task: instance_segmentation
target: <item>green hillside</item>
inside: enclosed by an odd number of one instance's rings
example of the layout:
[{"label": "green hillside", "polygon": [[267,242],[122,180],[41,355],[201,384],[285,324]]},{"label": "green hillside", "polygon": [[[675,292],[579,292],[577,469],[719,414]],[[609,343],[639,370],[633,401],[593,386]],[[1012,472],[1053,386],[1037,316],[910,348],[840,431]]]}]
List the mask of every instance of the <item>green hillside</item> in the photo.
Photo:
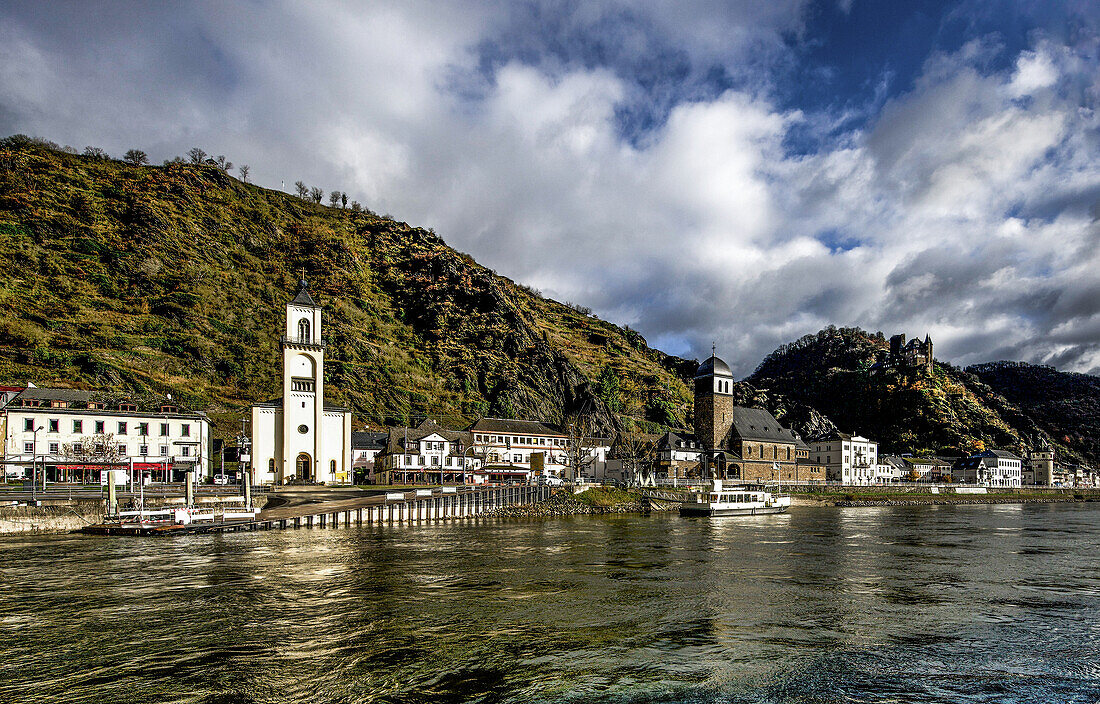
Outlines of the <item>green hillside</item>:
[{"label": "green hillside", "polygon": [[1086,374],[1061,372],[1053,367],[1016,362],[1001,361],[970,366],[965,370],[1022,410],[1049,436],[1056,439],[1067,448],[1094,462],[1100,457],[1100,378]]},{"label": "green hillside", "polygon": [[1031,415],[1035,404],[1024,404],[1001,388],[989,386],[975,375],[936,361],[931,377],[920,370],[875,366],[890,346],[882,333],[869,334],[858,328],[828,328],[813,335],[808,335],[771,353],[748,379],[750,383],[814,407],[844,431],[860,433],[880,442],[883,453],[960,454],[991,447],[1019,450],[1042,433],[1055,443],[1061,458],[1095,458],[1082,443],[1068,444],[1055,430],[1056,422],[1039,425]]},{"label": "green hillside", "polygon": [[325,311],[327,401],[351,406],[358,422],[387,425],[427,414],[455,424],[480,414],[559,420],[563,414],[586,409],[607,429],[633,416],[647,429],[687,423],[692,398],[683,380],[695,365],[649,348],[642,336],[546,298],[483,267],[431,232],[367,212],[323,205],[239,181],[214,166],[174,163],[161,166],[135,166],[100,157],[69,154],[45,142],[18,136],[0,141],[0,249],[9,263],[0,290],[0,380],[172,393],[193,407],[209,409],[225,431],[245,404],[278,396],[283,306],[294,294],[302,270]]}]

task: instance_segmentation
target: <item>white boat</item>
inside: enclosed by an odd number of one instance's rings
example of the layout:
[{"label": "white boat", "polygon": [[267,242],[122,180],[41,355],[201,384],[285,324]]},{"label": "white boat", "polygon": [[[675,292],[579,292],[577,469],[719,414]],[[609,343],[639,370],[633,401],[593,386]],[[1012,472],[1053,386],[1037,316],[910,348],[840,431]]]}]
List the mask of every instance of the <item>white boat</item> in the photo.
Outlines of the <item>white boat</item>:
[{"label": "white boat", "polygon": [[723,480],[714,480],[712,488],[708,493],[693,493],[690,500],[680,505],[680,516],[722,516],[784,513],[791,505],[791,496],[779,493],[774,493],[768,488],[760,486],[742,485],[723,486]]}]

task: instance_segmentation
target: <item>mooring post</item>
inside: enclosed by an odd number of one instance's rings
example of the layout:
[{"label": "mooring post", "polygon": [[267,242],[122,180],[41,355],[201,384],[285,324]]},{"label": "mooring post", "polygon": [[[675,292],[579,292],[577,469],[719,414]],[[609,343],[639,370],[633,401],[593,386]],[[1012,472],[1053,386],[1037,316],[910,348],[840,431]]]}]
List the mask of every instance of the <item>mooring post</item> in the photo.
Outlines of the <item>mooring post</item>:
[{"label": "mooring post", "polygon": [[186,507],[191,508],[194,503],[193,471],[188,471],[186,474],[186,487],[185,491],[186,501]]},{"label": "mooring post", "polygon": [[246,509],[252,508],[250,472],[242,472],[243,481],[244,505]]}]

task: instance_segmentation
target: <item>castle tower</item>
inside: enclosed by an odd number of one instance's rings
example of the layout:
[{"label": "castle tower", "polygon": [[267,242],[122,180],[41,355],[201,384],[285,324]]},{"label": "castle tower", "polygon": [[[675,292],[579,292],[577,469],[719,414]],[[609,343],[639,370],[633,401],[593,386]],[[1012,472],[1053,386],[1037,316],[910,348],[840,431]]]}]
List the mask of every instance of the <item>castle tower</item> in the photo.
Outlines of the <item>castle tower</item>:
[{"label": "castle tower", "polygon": [[284,481],[294,478],[305,481],[316,481],[318,477],[318,463],[324,456],[324,355],[325,343],[321,337],[321,307],[309,294],[307,281],[303,278],[299,283],[299,290],[296,296],[286,307],[286,326],[282,340],[283,362],[283,384],[282,445],[281,469]]},{"label": "castle tower", "polygon": [[926,369],[929,376],[933,375],[934,369],[934,365],[933,344],[929,334],[926,333],[925,345],[926,365]]},{"label": "castle tower", "polygon": [[732,373],[727,363],[713,355],[698,367],[694,380],[694,431],[697,438],[707,450],[718,449],[731,428],[733,418],[733,405],[732,389],[734,381]]},{"label": "castle tower", "polygon": [[1034,472],[1034,480],[1037,485],[1042,485],[1049,486],[1053,484],[1054,476],[1054,452],[1053,448],[1045,437],[1040,437],[1039,449],[1028,452],[1030,462]]}]

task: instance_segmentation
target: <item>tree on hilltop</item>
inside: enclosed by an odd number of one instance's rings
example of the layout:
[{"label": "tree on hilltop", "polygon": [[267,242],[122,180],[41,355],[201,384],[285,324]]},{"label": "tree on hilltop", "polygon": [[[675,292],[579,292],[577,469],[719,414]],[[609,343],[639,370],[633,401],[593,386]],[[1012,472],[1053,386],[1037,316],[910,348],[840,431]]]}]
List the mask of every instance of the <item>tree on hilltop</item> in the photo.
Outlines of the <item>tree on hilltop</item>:
[{"label": "tree on hilltop", "polygon": [[149,163],[149,159],[147,155],[144,151],[137,149],[129,149],[124,156],[124,161],[135,166],[141,166]]},{"label": "tree on hilltop", "polygon": [[332,191],[329,195],[329,199],[330,207],[335,208],[339,201],[340,197],[340,191]]},{"label": "tree on hilltop", "polygon": [[309,197],[309,189],[303,181],[300,180],[295,182],[295,186],[298,197],[305,200]]},{"label": "tree on hilltop", "polygon": [[312,200],[316,203],[321,203],[323,198],[324,194],[322,189],[317,187],[311,188],[309,193]]},{"label": "tree on hilltop", "polygon": [[207,153],[202,149],[198,147],[194,147],[186,153],[192,164],[201,165],[203,164],[207,157]]},{"label": "tree on hilltop", "polygon": [[246,164],[240,166],[238,170],[240,174],[241,180],[246,183],[248,182],[250,167]]}]

